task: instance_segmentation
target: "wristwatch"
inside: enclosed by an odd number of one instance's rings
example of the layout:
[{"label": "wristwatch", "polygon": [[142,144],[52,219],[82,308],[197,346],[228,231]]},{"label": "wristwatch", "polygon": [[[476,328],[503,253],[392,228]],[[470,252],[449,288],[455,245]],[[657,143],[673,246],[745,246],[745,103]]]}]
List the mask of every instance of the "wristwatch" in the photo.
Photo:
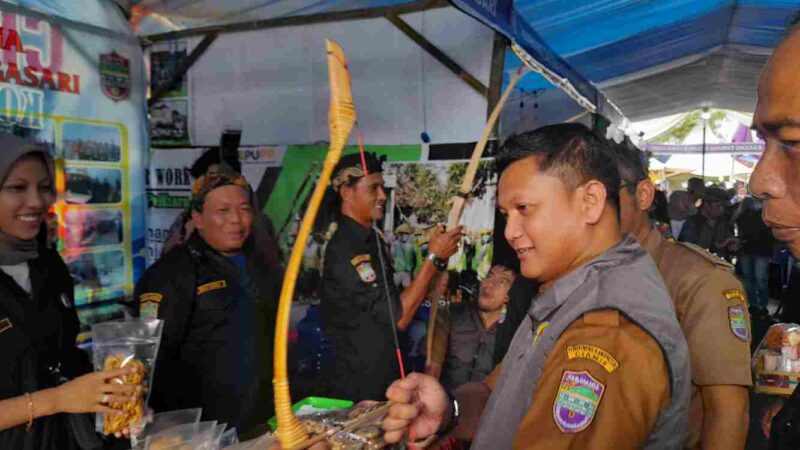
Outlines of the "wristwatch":
[{"label": "wristwatch", "polygon": [[438,258],[433,252],[429,252],[427,256],[427,259],[431,261],[436,269],[439,271],[444,271],[447,267],[447,260],[443,260]]},{"label": "wristwatch", "polygon": [[447,435],[455,429],[458,424],[460,416],[459,406],[458,402],[453,395],[449,391],[445,390],[449,400],[451,408],[451,414],[447,423],[438,430],[435,434],[439,437],[443,437]]}]

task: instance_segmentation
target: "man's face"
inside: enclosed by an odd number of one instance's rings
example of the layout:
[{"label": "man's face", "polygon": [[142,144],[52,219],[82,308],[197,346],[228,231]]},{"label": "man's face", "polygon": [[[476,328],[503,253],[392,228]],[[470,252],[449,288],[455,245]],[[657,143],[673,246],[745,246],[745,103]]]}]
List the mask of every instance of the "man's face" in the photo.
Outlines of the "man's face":
[{"label": "man's face", "polygon": [[485,279],[481,282],[480,287],[478,303],[479,310],[486,312],[497,311],[504,306],[508,299],[508,293],[513,282],[515,276],[512,270],[500,265],[495,265],[490,270]]},{"label": "man's face", "polygon": [[704,200],[702,205],[701,210],[704,216],[712,220],[718,220],[723,215],[724,211],[724,205],[721,201]]},{"label": "man's face", "polygon": [[558,177],[539,171],[537,157],[529,157],[514,162],[500,176],[498,202],[501,211],[506,217],[505,237],[516,253],[520,261],[520,271],[524,277],[546,281],[553,280],[564,274],[579,257],[581,247],[585,244],[588,237],[581,202],[577,199],[578,189],[570,191]]},{"label": "man's face", "polygon": [[342,194],[343,200],[348,206],[355,219],[359,221],[368,222],[381,219],[384,213],[384,207],[387,197],[383,188],[383,179],[382,174],[378,172],[363,177],[352,187],[344,186]]},{"label": "man's face", "polygon": [[206,195],[202,212],[193,211],[193,221],[204,240],[214,249],[226,255],[233,255],[240,252],[250,234],[253,220],[253,212],[248,193],[243,188],[233,185],[226,185],[213,190]]},{"label": "man's face", "polygon": [[752,126],[766,139],[766,148],[750,180],[751,193],[765,200],[762,215],[776,239],[787,243],[794,256],[800,256],[800,76],[800,28],[796,30],[776,49],[760,77],[758,85],[758,100]]}]

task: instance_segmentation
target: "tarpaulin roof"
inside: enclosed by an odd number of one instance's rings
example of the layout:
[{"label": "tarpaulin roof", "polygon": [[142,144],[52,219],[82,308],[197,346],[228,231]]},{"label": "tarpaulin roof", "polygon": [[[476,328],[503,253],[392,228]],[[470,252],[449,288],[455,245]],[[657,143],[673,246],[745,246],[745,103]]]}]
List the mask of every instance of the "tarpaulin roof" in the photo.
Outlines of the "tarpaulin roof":
[{"label": "tarpaulin roof", "polygon": [[407,4],[422,3],[416,0],[191,0],[132,0],[135,12],[143,16],[138,33],[142,35],[221,25],[251,22],[272,19],[305,16],[327,13],[366,10]]},{"label": "tarpaulin roof", "polygon": [[[594,84],[632,120],[640,120],[706,106],[750,112],[754,107],[756,79],[768,56],[800,9],[800,1],[794,0],[513,0],[513,10],[504,18],[498,7],[494,16],[485,13],[485,3],[478,0],[453,0],[456,5],[504,33],[524,47],[523,23],[534,30],[543,43],[583,77]],[[549,88],[548,83],[539,77],[527,77],[519,87],[527,91]],[[506,68],[509,73],[521,64],[510,54],[506,61]]]},{"label": "tarpaulin roof", "polygon": [[[755,103],[755,81],[768,56],[800,9],[800,0],[450,0],[454,5],[506,35],[540,62],[568,82],[581,96],[598,105],[601,113],[607,113],[597,87],[632,120],[641,120],[705,106],[751,112]],[[400,0],[128,0],[152,20],[142,20],[141,34],[238,22],[422,3]],[[525,91],[554,88],[540,76],[527,76],[518,87]],[[510,74],[522,63],[510,51],[506,59],[506,71]]]}]

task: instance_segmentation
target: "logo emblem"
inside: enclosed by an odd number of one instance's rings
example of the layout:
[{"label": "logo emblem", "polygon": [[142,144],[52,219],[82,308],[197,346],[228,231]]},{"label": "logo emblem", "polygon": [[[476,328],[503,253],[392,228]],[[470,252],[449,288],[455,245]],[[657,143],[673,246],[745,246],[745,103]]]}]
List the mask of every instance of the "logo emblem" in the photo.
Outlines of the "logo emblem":
[{"label": "logo emblem", "polygon": [[592,422],[606,387],[585,371],[576,372],[567,370],[563,373],[559,389],[554,403],[553,414],[556,425],[564,433],[577,433],[587,428]]},{"label": "logo emblem", "polygon": [[114,52],[106,54],[101,54],[99,66],[101,87],[102,91],[106,96],[115,101],[119,101],[127,98],[131,90],[130,61]]},{"label": "logo emblem", "polygon": [[740,340],[747,341],[749,338],[749,331],[745,314],[744,305],[741,304],[729,307],[728,312],[731,332]]},{"label": "logo emblem", "polygon": [[370,262],[369,261],[365,261],[360,263],[355,267],[361,280],[366,283],[373,283],[376,279],[376,274]]}]

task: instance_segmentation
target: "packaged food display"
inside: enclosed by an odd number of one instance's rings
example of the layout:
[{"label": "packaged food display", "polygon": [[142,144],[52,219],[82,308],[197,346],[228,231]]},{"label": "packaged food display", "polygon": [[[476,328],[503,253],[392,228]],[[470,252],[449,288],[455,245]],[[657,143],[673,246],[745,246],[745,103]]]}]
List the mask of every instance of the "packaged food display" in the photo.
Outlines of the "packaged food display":
[{"label": "packaged food display", "polygon": [[144,450],[144,444],[147,437],[160,432],[179,425],[192,424],[200,423],[202,408],[187,409],[163,412],[152,415],[152,417],[140,426],[131,429],[131,438],[132,450]]},{"label": "packaged food display", "polygon": [[771,326],[759,345],[753,357],[754,390],[759,393],[778,395],[791,395],[800,380],[800,326],[792,323],[781,323]]},{"label": "packaged food display", "polygon": [[219,441],[222,435],[221,431],[218,432],[218,425],[216,421],[201,422],[179,425],[151,435],[146,438],[144,446],[145,450],[217,450],[219,447]]},{"label": "packaged food display", "polygon": [[108,406],[123,411],[121,415],[96,414],[96,431],[106,434],[121,432],[127,428],[136,428],[142,424],[161,336],[163,321],[153,319],[132,319],[132,320],[104,322],[92,325],[93,357],[94,369],[97,371],[122,368],[134,368],[133,373],[110,381],[115,383],[142,386],[142,395],[137,399],[120,404],[112,403]]}]

